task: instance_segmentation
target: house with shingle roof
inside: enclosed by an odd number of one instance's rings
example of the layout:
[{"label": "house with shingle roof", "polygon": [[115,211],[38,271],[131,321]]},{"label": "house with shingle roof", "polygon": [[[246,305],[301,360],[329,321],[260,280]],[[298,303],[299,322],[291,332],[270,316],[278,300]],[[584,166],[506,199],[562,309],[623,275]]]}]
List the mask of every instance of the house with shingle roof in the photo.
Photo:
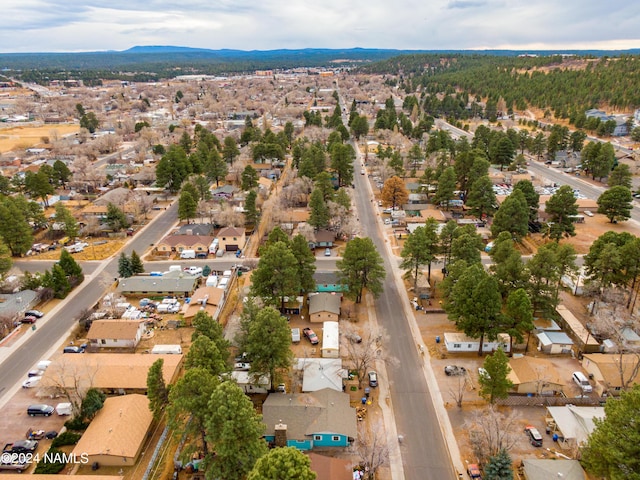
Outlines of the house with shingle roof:
[{"label": "house with shingle roof", "polygon": [[562,392],[564,384],[558,372],[551,361],[541,358],[526,356],[515,358],[509,359],[509,365],[511,370],[506,377],[513,383],[513,392],[520,394],[554,394]]},{"label": "house with shingle roof", "polygon": [[200,311],[204,311],[210,315],[215,320],[218,318],[221,308],[224,303],[225,289],[217,287],[205,286],[197,289],[193,294],[189,303],[184,304],[181,312],[183,316],[188,322]]},{"label": "house with shingle roof", "polygon": [[182,271],[171,271],[159,276],[138,275],[126,278],[119,279],[117,289],[118,292],[124,295],[168,295],[189,297],[193,291],[197,288],[199,277]]},{"label": "house with shingle roof", "polygon": [[329,321],[338,321],[340,316],[342,295],[343,294],[322,292],[320,293],[310,294],[308,298],[309,320],[313,323]]},{"label": "house with shingle roof", "polygon": [[208,253],[210,245],[215,237],[210,235],[188,234],[175,234],[171,235],[167,235],[156,244],[156,251],[160,253],[179,253],[185,250],[193,250],[196,252]]},{"label": "house with shingle roof", "polygon": [[246,236],[244,228],[230,227],[226,227],[219,230],[217,237],[219,241],[219,248],[224,251],[235,251],[243,249],[246,242]]},{"label": "house with shingle roof", "polygon": [[146,442],[148,432],[153,420],[153,416],[149,408],[149,400],[145,395],[134,394],[111,397],[106,399],[103,406],[98,412],[74,448],[73,452],[79,459],[87,455],[91,464],[96,463],[101,466],[131,466],[135,465]]},{"label": "house with shingle roof", "polygon": [[138,320],[106,319],[104,320],[94,320],[87,334],[87,338],[91,347],[102,348],[128,348],[132,349],[136,347],[141,339],[145,329],[145,320]]},{"label": "house with shingle roof", "polygon": [[266,425],[265,438],[269,443],[294,447],[300,450],[310,450],[320,447],[347,447],[357,438],[356,411],[350,404],[350,398],[348,394],[326,388],[315,392],[296,394],[290,394],[274,393],[269,395],[263,405],[263,415],[262,422]]},{"label": "house with shingle roof", "polygon": [[606,393],[609,395],[619,395],[625,386],[623,382],[628,384],[629,387],[640,383],[640,367],[637,354],[633,353],[616,354],[594,353],[592,354],[584,354],[582,364],[583,368],[592,376],[595,382],[595,386],[594,391],[599,395]]},{"label": "house with shingle roof", "polygon": [[163,377],[166,385],[174,382],[181,366],[183,355],[179,354],[98,353],[90,354],[63,354],[54,359],[42,376],[39,393],[47,395],[56,394],[63,390],[76,391],[91,388],[96,388],[108,394],[117,392],[134,393],[147,393],[147,374],[152,364],[159,359],[163,359]]}]

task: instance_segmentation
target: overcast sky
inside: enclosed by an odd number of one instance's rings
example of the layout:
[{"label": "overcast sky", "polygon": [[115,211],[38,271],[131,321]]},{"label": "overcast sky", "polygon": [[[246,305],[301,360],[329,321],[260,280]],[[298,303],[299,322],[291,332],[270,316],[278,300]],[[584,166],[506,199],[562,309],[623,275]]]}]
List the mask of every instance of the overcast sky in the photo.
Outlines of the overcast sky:
[{"label": "overcast sky", "polygon": [[59,52],[124,50],[134,46],[167,45],[215,49],[267,50],[285,48],[350,48],[439,49],[612,49],[640,48],[640,3],[636,0],[392,0],[123,0],[97,1],[74,0],[2,0],[3,21],[0,30],[0,52]]}]

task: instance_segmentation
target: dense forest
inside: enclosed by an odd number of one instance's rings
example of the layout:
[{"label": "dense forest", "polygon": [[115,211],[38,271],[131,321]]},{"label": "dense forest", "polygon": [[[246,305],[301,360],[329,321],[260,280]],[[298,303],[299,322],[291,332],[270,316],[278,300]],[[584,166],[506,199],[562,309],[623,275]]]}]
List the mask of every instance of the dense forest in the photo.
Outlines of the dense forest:
[{"label": "dense forest", "polygon": [[558,118],[569,119],[570,123],[579,125],[584,119],[584,111],[593,108],[605,108],[609,110],[629,112],[640,106],[640,92],[637,87],[637,79],[640,72],[640,56],[624,55],[617,57],[572,56],[518,57],[458,54],[454,55],[431,54],[423,55],[416,54],[397,57],[358,68],[363,73],[389,74],[388,83],[396,83],[408,93],[422,93],[438,99],[438,105],[445,101],[451,103],[442,111],[432,111],[433,114],[444,114],[457,118],[465,118],[469,114],[465,97],[469,96],[477,102],[502,103],[508,115],[515,110],[523,111],[531,107],[546,111]]},{"label": "dense forest", "polygon": [[50,80],[80,79],[87,85],[98,85],[101,79],[117,79],[141,82],[173,78],[180,75],[220,75],[252,72],[263,69],[285,69],[299,67],[351,67],[365,63],[378,61],[410,52],[406,50],[363,49],[314,49],[255,51],[194,49],[183,47],[136,47],[120,52],[0,54],[0,67],[11,76],[24,81],[46,85]]}]

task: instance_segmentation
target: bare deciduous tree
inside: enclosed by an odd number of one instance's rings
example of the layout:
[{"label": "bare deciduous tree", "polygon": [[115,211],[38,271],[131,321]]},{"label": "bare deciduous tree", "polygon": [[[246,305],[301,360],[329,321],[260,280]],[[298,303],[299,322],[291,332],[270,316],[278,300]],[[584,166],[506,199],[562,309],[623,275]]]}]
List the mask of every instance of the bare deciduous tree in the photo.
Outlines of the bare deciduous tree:
[{"label": "bare deciduous tree", "polygon": [[514,413],[507,415],[502,414],[493,406],[489,406],[485,409],[481,410],[476,410],[472,418],[468,423],[466,430],[469,431],[470,443],[477,458],[480,463],[486,463],[490,457],[494,456],[502,449],[509,451],[516,443],[518,431],[516,417]]},{"label": "bare deciduous tree", "polygon": [[[597,339],[608,339],[612,341],[613,345],[611,354],[619,376],[619,387],[623,390],[629,389],[637,380],[640,373],[640,346],[635,342],[630,340],[629,336],[640,331],[640,321],[624,307],[623,303],[607,297],[612,302],[601,303],[598,309],[592,317],[592,322],[588,326]],[[607,389],[611,390],[616,386],[606,385]]]},{"label": "bare deciduous tree", "polygon": [[449,380],[449,385],[448,392],[450,396],[454,401],[456,403],[457,407],[462,408],[463,399],[465,391],[469,388],[469,381],[466,374],[461,376],[457,376]]},{"label": "bare deciduous tree", "polygon": [[383,424],[381,420],[377,419],[375,421],[371,418],[369,430],[364,422],[360,422],[358,428],[358,439],[353,449],[361,465],[365,468],[363,480],[372,480],[376,478],[377,471],[382,467],[389,464],[390,450]]},{"label": "bare deciduous tree", "polygon": [[[362,388],[362,384],[369,370],[373,367],[376,360],[387,360],[382,346],[388,339],[386,332],[382,327],[376,327],[368,329],[364,335],[359,335],[354,326],[347,324],[343,327],[342,341],[344,349],[347,353],[347,361],[351,369],[357,371],[359,388]],[[359,336],[360,342],[356,340]]]},{"label": "bare deciduous tree", "polygon": [[58,361],[48,367],[41,383],[39,393],[41,392],[52,397],[61,396],[71,403],[74,414],[79,414],[82,402],[86,396],[88,390],[93,386],[94,380],[99,368],[97,365],[92,365],[88,362],[76,364],[69,361],[69,356],[63,354]]}]

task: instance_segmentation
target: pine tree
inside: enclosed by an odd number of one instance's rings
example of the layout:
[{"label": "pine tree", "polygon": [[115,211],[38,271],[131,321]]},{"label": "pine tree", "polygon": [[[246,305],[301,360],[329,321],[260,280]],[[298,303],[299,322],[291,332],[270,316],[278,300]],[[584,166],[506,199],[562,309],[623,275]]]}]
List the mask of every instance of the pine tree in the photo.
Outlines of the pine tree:
[{"label": "pine tree", "polygon": [[147,379],[147,396],[149,400],[149,407],[155,418],[159,418],[168,402],[168,391],[163,374],[163,359],[159,359],[153,363],[148,372]]},{"label": "pine tree", "polygon": [[122,252],[119,258],[118,265],[118,273],[121,278],[127,278],[132,276],[133,274],[130,260],[124,252]]},{"label": "pine tree", "polygon": [[508,379],[508,375],[511,369],[509,365],[509,360],[502,348],[498,348],[494,353],[486,358],[483,365],[484,371],[479,377],[480,391],[480,395],[487,399],[492,405],[497,398],[506,398],[510,389],[513,388],[513,383]]},{"label": "pine tree", "polygon": [[64,272],[67,277],[73,277],[82,280],[82,268],[75,260],[69,252],[65,249],[62,249],[60,257],[58,263]]},{"label": "pine tree", "polygon": [[129,262],[131,273],[133,275],[144,273],[144,266],[139,256],[135,250],[133,250],[130,257]]},{"label": "pine tree", "polygon": [[507,451],[504,448],[499,451],[497,455],[491,457],[484,469],[484,480],[513,480],[512,460]]}]

